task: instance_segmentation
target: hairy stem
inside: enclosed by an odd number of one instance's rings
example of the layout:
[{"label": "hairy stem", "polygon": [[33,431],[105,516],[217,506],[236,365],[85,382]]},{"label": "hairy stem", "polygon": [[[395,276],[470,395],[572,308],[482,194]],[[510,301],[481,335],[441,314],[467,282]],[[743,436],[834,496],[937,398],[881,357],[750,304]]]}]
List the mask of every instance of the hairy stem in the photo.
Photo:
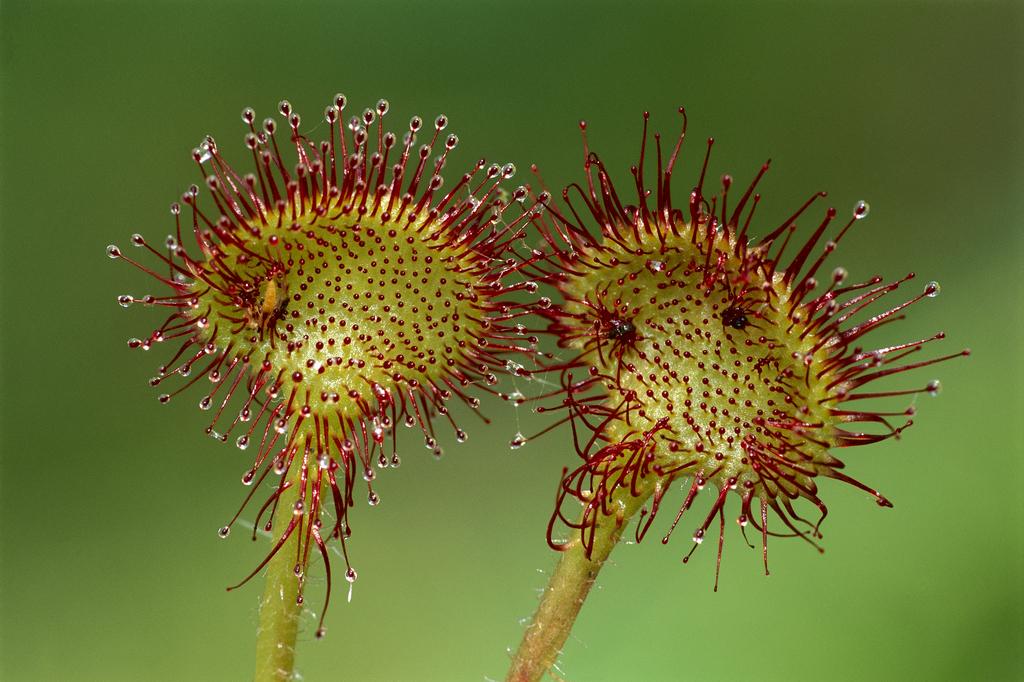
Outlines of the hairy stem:
[{"label": "hairy stem", "polygon": [[[297,547],[299,533],[294,532],[275,554],[267,565],[264,591],[260,602],[256,649],[255,682],[280,682],[293,680],[296,639],[302,606],[298,604],[299,582],[295,574]],[[273,519],[275,546],[293,521],[295,504],[299,498],[300,486],[297,481],[281,493]]]},{"label": "hairy stem", "polygon": [[635,497],[627,493],[616,497],[620,510],[615,516],[601,517],[594,531],[593,545],[589,558],[581,541],[577,537],[566,546],[546,588],[540,604],[525,632],[506,678],[507,682],[535,682],[543,677],[554,665],[589,592],[609,555],[620,539],[631,517],[639,510],[654,491],[653,485],[643,490],[641,495]]}]

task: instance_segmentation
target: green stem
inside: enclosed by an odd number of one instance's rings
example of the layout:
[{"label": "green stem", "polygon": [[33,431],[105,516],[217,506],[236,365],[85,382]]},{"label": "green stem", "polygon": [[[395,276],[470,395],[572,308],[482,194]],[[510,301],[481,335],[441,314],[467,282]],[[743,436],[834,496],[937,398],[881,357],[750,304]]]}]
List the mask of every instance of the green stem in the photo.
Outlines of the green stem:
[{"label": "green stem", "polygon": [[[294,677],[295,648],[302,606],[298,603],[299,581],[294,572],[297,552],[298,532],[293,532],[292,536],[284,543],[267,565],[264,591],[259,608],[259,624],[257,632],[255,682],[290,682]],[[285,533],[294,516],[294,507],[299,498],[300,485],[294,480],[292,485],[280,494],[273,518],[273,527],[276,533]],[[279,535],[274,538],[275,545],[281,540]]]},{"label": "green stem", "polygon": [[596,525],[591,553],[587,556],[582,543],[577,537],[564,549],[531,623],[526,630],[506,678],[507,682],[537,682],[554,666],[582,606],[608,556],[619,541],[631,517],[639,510],[654,491],[652,484],[646,487],[637,498],[628,493],[614,498],[620,505],[618,515],[601,518]]}]

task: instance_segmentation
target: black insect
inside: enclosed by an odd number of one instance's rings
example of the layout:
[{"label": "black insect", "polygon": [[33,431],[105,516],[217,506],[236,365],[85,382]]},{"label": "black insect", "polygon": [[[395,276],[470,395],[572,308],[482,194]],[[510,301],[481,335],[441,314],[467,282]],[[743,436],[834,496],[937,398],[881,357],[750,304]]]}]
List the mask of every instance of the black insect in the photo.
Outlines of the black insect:
[{"label": "black insect", "polygon": [[608,339],[620,339],[628,337],[636,332],[634,325],[628,320],[624,320],[617,318],[613,318],[610,323],[607,335]]},{"label": "black insect", "polygon": [[738,330],[744,330],[749,323],[745,310],[737,306],[731,306],[722,313],[722,320],[724,324]]}]

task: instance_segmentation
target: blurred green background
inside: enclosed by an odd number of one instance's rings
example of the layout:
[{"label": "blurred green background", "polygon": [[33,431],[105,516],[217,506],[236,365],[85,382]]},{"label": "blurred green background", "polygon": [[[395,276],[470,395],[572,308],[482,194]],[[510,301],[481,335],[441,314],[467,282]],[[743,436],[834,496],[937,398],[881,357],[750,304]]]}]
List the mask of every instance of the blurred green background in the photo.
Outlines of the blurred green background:
[{"label": "blurred green background", "polygon": [[[311,125],[338,89],[360,108],[388,96],[393,126],[413,115],[447,113],[462,141],[450,173],[482,156],[526,168],[536,161],[552,186],[579,178],[578,118],[589,119],[592,143],[624,180],[637,151],[641,111],[651,110],[653,126],[675,135],[678,104],[688,105],[692,133],[675,191],[682,197],[696,177],[703,136],[716,135],[713,176],[730,171],[742,185],[768,156],[773,158],[760,213],[762,231],[819,188],[844,212],[863,197],[873,208],[835,258],[857,278],[917,271],[944,289],[876,338],[899,341],[947,330],[946,351],[972,346],[974,356],[892,382],[909,388],[941,376],[944,394],[919,400],[918,424],[900,440],[843,452],[851,474],[880,488],[896,505],[887,511],[845,485],[823,483],[830,513],[823,557],[796,540],[772,542],[770,578],[730,526],[719,594],[712,593],[714,547],[704,548],[684,567],[685,533],[664,549],[657,540],[620,548],[602,575],[560,662],[566,680],[1006,680],[1023,678],[1022,401],[1022,12],[1018,3],[628,3],[580,5],[531,3],[66,3],[5,0],[0,8],[2,69],[2,337],[2,554],[0,558],[0,676],[4,680],[241,680],[250,677],[258,586],[228,595],[223,588],[248,572],[268,547],[215,534],[240,502],[246,455],[202,435],[205,420],[189,399],[162,408],[146,383],[167,351],[129,352],[124,341],[157,325],[157,311],[117,306],[117,293],[149,293],[148,280],[102,252],[137,231],[157,241],[172,229],[167,207],[197,175],[189,151],[208,132],[235,161],[244,162],[240,109],[249,104],[265,117],[287,96]],[[447,437],[445,458],[407,449],[402,468],[379,478],[380,507],[357,506],[351,548],[360,576],[349,605],[343,592],[329,615],[326,641],[303,635],[299,668],[305,680],[500,680],[554,558],[543,534],[559,472],[571,460],[562,431],[513,452],[505,445],[518,429],[529,434],[542,423],[531,411],[490,403],[493,429],[474,428],[464,446]]]}]

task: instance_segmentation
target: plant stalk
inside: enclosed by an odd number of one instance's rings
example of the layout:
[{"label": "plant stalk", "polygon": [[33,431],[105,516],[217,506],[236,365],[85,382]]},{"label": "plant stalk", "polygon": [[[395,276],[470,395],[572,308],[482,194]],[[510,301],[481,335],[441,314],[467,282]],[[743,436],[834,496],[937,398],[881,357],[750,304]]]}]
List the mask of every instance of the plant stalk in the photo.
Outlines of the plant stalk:
[{"label": "plant stalk", "polygon": [[652,484],[646,487],[637,498],[628,493],[616,498],[619,503],[619,513],[614,516],[601,517],[595,529],[591,554],[587,557],[584,545],[579,538],[573,539],[564,549],[546,588],[540,604],[525,632],[506,678],[506,682],[536,682],[552,669],[579,613],[600,571],[612,550],[619,541],[632,516],[639,510],[654,491]]},{"label": "plant stalk", "polygon": [[[293,532],[267,564],[264,591],[260,601],[256,648],[255,682],[289,682],[294,679],[295,648],[302,606],[298,604],[299,582],[294,572],[296,561],[299,532]],[[272,526],[277,534],[274,539],[275,545],[287,530],[294,517],[294,507],[299,498],[301,486],[297,480],[280,494],[274,514]]]}]

